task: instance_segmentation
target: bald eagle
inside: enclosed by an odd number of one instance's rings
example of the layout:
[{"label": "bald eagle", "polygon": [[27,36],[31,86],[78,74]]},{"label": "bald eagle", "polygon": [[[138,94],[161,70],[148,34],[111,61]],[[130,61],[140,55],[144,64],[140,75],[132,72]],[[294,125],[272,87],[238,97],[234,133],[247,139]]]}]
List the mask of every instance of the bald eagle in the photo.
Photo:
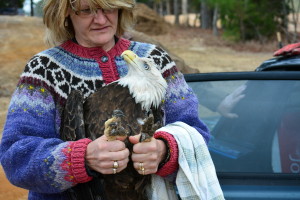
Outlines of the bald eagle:
[{"label": "bald eagle", "polygon": [[[64,111],[61,129],[61,138],[66,141],[73,141],[84,138],[89,138],[93,140],[105,134],[109,140],[114,140],[117,135],[129,136],[141,133],[140,142],[145,142],[150,140],[156,130],[164,124],[164,114],[161,105],[166,92],[167,84],[160,71],[152,59],[139,57],[131,51],[127,50],[121,54],[128,66],[128,74],[118,80],[98,89],[97,91],[84,100],[80,91],[76,90],[72,91],[67,100]],[[147,199],[145,191],[146,186],[151,183],[150,175],[141,175],[134,169],[132,161],[130,160],[126,169],[119,173],[110,175],[104,175],[96,174],[92,181],[83,184],[79,184],[70,190],[71,199],[86,199],[142,200]],[[132,152],[133,145],[129,142],[127,137],[125,141],[127,148]]]}]

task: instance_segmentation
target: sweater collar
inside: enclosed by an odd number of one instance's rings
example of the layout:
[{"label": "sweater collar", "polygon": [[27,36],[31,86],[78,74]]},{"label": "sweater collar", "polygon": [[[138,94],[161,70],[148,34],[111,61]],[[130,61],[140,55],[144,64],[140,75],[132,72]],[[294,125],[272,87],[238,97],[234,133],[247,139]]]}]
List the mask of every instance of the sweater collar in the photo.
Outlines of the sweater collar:
[{"label": "sweater collar", "polygon": [[69,40],[64,43],[61,45],[60,46],[67,51],[72,53],[80,57],[91,58],[95,58],[95,55],[98,55],[109,54],[111,58],[112,57],[118,56],[122,54],[122,52],[128,49],[130,45],[130,41],[126,39],[122,38],[119,38],[114,47],[107,52],[106,52],[100,47],[95,47],[87,48],[89,47],[84,47],[78,44],[74,41],[73,40]]}]

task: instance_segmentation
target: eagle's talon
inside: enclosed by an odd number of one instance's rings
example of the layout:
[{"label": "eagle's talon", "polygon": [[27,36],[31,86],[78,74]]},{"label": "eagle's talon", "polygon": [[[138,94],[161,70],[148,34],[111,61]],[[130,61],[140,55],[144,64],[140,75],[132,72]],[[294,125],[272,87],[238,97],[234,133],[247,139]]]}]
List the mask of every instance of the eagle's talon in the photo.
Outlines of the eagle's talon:
[{"label": "eagle's talon", "polygon": [[154,123],[154,117],[151,111],[149,115],[149,116],[144,119],[143,122],[144,122],[141,128],[141,136],[139,141],[142,142],[150,142],[152,137],[153,137],[155,131],[153,129],[155,124]]},{"label": "eagle's talon", "polygon": [[152,136],[150,134],[142,132],[140,138],[139,142],[150,142],[152,138]]},{"label": "eagle's talon", "polygon": [[113,117],[109,119],[105,122],[105,126],[104,133],[110,142],[111,141],[116,140],[116,137],[119,136],[126,136],[128,135],[128,131],[123,127],[121,122],[121,118],[125,116],[124,113],[120,110],[114,110],[112,116]]}]

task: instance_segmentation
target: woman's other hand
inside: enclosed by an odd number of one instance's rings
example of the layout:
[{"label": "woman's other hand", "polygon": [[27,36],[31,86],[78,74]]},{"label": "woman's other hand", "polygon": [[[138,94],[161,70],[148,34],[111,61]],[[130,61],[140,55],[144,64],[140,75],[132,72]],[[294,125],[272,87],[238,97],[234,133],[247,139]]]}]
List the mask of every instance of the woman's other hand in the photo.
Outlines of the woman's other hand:
[{"label": "woman's other hand", "polygon": [[129,160],[129,151],[126,147],[124,142],[122,141],[126,138],[119,138],[116,140],[112,141],[108,141],[105,135],[103,135],[90,143],[87,147],[85,158],[87,165],[92,169],[103,174],[112,174],[117,173],[121,171],[127,167],[127,164]]},{"label": "woman's other hand", "polygon": [[141,174],[143,175],[156,173],[158,169],[158,166],[160,163],[165,157],[166,151],[166,147],[165,143],[161,140],[158,140],[154,138],[152,138],[150,142],[139,142],[139,139],[141,135],[140,134],[138,135],[129,137],[129,141],[133,144],[134,144],[133,149],[132,157],[131,157],[134,164],[134,168]]}]

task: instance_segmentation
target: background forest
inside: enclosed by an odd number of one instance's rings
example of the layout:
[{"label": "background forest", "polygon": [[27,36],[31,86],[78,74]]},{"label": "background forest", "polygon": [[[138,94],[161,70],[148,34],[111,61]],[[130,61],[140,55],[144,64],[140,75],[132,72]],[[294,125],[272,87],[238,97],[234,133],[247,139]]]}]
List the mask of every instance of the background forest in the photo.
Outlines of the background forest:
[{"label": "background forest", "polygon": [[[192,26],[196,25],[196,21],[199,21],[199,28],[204,29],[211,29],[214,35],[220,35],[227,40],[234,41],[243,41],[255,40],[263,43],[274,39],[287,41],[285,43],[292,43],[298,41],[297,26],[299,19],[298,13],[300,8],[300,4],[298,0],[137,0],[137,2],[145,3],[147,5],[162,16],[174,15],[174,19],[173,23],[176,25],[188,26]],[[33,16],[42,16],[42,5],[44,0],[0,0],[0,11],[7,8],[13,8],[16,10],[19,8],[23,8],[25,1],[30,2],[30,12],[26,14]],[[189,13],[196,13],[195,24],[188,23],[191,21]],[[183,20],[179,20],[179,15],[183,16]]]}]

